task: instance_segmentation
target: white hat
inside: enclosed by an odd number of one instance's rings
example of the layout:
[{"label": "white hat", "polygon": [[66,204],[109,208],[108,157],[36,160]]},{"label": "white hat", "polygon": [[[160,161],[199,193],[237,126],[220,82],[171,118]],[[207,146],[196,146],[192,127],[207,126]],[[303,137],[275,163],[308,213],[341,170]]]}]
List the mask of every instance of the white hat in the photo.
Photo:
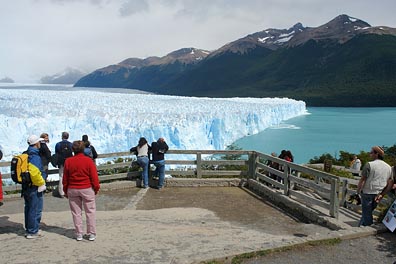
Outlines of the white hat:
[{"label": "white hat", "polygon": [[34,145],[38,143],[39,142],[44,140],[43,138],[39,138],[39,137],[35,135],[30,135],[27,141],[27,143],[30,145]]}]

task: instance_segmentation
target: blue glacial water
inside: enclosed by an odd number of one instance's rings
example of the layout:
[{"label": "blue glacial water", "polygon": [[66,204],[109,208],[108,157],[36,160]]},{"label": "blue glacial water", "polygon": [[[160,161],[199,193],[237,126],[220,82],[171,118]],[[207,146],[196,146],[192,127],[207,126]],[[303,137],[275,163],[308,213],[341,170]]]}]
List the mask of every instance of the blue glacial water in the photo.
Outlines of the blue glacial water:
[{"label": "blue glacial water", "polygon": [[300,164],[308,162],[313,157],[328,153],[338,158],[340,150],[358,154],[361,150],[369,151],[372,145],[389,146],[396,144],[396,108],[350,108],[328,107],[323,108],[315,107],[306,108],[310,114],[301,116],[285,121],[278,126],[269,128],[258,134],[243,138],[235,142],[235,145],[245,150],[254,150],[269,154],[272,152],[279,154],[282,149],[288,149],[293,153],[295,162]]}]

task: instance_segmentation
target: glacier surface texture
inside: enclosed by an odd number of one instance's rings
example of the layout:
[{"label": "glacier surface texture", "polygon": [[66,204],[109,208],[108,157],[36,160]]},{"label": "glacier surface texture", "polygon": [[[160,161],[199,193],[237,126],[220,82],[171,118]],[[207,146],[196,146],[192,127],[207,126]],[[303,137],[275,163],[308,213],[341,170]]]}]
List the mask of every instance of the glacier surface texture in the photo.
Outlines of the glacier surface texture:
[{"label": "glacier surface texture", "polygon": [[27,149],[26,141],[29,135],[34,134],[39,135],[43,132],[48,132],[50,141],[50,150],[54,151],[55,142],[60,141],[62,131],[68,131],[70,135],[69,141],[81,140],[82,135],[86,134],[99,153],[105,153],[127,151],[133,146],[137,145],[138,139],[143,136],[150,142],[155,141],[160,137],[164,137],[171,149],[199,149],[206,150],[211,149],[222,150],[239,138],[257,133],[273,125],[277,125],[283,121],[306,113],[306,102],[283,98],[205,98],[170,96],[137,93],[133,93],[129,90],[111,89],[78,89],[71,87],[41,87],[0,87],[0,147],[5,155],[3,160],[10,160],[12,155],[19,153]]}]

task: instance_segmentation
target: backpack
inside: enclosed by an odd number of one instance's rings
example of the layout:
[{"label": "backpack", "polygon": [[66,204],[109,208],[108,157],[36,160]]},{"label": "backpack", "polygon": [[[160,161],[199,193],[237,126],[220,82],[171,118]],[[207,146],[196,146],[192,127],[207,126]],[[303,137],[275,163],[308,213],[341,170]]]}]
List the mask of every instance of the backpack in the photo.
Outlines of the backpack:
[{"label": "backpack", "polygon": [[93,155],[91,147],[89,146],[90,147],[85,147],[84,152],[84,154],[92,159],[93,159]]},{"label": "backpack", "polygon": [[64,141],[60,142],[60,150],[59,152],[57,165],[59,166],[61,165],[63,166],[66,159],[67,158],[73,156],[72,150],[68,142]]},{"label": "backpack", "polygon": [[31,182],[30,175],[28,169],[28,154],[21,154],[13,157],[11,161],[11,177],[14,182],[20,184],[30,184]]}]

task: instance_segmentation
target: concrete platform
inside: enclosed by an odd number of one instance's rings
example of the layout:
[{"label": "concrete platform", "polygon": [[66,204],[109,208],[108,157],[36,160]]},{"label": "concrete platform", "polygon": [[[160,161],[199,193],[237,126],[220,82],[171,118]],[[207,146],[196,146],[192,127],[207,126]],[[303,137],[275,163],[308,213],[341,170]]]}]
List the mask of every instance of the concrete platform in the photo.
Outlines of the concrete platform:
[{"label": "concrete platform", "polygon": [[[5,200],[4,206],[0,207],[0,258],[10,263],[195,263],[206,260],[224,258],[242,253],[304,243],[305,242],[337,237],[350,238],[374,234],[376,230],[372,228],[360,228],[352,227],[346,230],[334,231],[322,226],[304,222],[258,197],[249,191],[238,187],[171,187],[161,190],[136,188],[131,181],[102,185],[102,190],[97,197],[97,239],[93,242],[86,240],[79,242],[74,239],[74,228],[68,205],[68,200],[55,197],[50,194],[45,194],[42,231],[44,237],[34,240],[24,239],[23,199],[15,197]],[[16,249],[25,254],[16,254]]]}]

